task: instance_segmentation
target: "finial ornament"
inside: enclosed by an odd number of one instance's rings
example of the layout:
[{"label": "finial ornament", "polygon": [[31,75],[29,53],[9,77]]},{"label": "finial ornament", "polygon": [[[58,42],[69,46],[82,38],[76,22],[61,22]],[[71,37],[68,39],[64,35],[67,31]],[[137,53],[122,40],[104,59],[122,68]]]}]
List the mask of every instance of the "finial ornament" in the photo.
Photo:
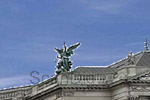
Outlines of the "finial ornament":
[{"label": "finial ornament", "polygon": [[80,43],[75,43],[77,44],[70,46],[71,47],[67,48],[65,41],[64,44],[64,48],[60,49],[55,48],[55,50],[58,54],[57,58],[58,60],[57,64],[56,68],[57,66],[56,74],[65,73],[65,72],[69,72],[72,66],[72,63],[70,59],[70,56],[72,56],[74,52],[73,53],[74,49],[75,49],[79,47],[80,45]]},{"label": "finial ornament", "polygon": [[145,52],[148,52],[149,51],[148,46],[147,39],[145,39]]}]

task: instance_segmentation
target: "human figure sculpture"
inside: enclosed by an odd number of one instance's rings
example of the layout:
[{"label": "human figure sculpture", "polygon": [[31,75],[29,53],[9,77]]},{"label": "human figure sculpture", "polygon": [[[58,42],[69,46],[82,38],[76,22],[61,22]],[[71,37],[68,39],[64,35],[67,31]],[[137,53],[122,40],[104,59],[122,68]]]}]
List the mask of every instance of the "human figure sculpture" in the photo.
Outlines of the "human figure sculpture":
[{"label": "human figure sculpture", "polygon": [[79,47],[80,45],[80,43],[78,43],[74,45],[73,45],[68,48],[67,47],[64,41],[64,48],[60,49],[55,48],[55,50],[58,54],[57,58],[58,60],[57,64],[56,68],[57,66],[56,74],[65,73],[65,72],[69,72],[72,66],[72,63],[70,59],[70,56],[72,56],[74,52],[73,53],[74,49],[75,49]]}]

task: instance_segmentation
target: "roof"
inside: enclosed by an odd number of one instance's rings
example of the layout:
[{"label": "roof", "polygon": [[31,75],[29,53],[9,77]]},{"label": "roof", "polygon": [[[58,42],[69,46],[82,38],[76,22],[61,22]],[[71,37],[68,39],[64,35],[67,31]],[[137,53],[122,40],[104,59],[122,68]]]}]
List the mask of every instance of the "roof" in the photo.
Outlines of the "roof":
[{"label": "roof", "polygon": [[[149,67],[150,65],[150,52],[140,52],[134,55],[135,62],[135,65],[140,66],[145,66]],[[112,67],[110,68],[115,67],[119,67],[124,66],[128,64],[128,60],[127,57],[122,60],[108,66],[108,67]]]},{"label": "roof", "polygon": [[[117,62],[113,64],[106,67],[98,66],[91,66],[93,67],[89,66],[85,66],[87,67],[83,66],[78,67],[74,70],[73,71],[74,73],[78,73],[83,74],[83,73],[88,74],[94,74],[92,73],[98,74],[113,73],[117,70],[117,68],[121,67],[122,66],[128,65],[128,59],[127,57],[125,58],[124,59]],[[135,65],[138,66],[145,66],[150,67],[150,52],[140,52],[138,53],[133,56],[135,61]]]},{"label": "roof", "polygon": [[144,52],[142,56],[139,60],[136,65],[139,66],[145,66],[150,67],[150,52]]},{"label": "roof", "polygon": [[102,67],[98,66],[100,67],[95,66],[97,67],[92,66],[94,67],[87,67],[81,66],[83,67],[78,67],[74,70],[72,71],[75,73],[84,74],[82,73],[89,74],[100,74],[113,73],[116,71],[116,68]]},{"label": "roof", "polygon": [[146,70],[141,72],[133,76],[128,78],[128,80],[131,80],[129,81],[133,80],[137,80],[141,77],[145,75],[150,73],[150,69],[148,69]]}]

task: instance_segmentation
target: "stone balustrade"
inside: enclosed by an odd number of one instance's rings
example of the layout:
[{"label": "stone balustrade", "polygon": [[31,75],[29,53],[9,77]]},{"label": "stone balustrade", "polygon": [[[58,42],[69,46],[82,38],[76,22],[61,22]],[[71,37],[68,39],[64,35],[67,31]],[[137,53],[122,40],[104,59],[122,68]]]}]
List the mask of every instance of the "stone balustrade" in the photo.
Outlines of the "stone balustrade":
[{"label": "stone balustrade", "polygon": [[107,74],[108,75],[104,74],[71,74],[73,75],[69,74],[63,74],[57,79],[59,79],[58,82],[60,84],[107,84],[105,83],[109,82],[113,80],[113,75],[109,74],[111,75]]},{"label": "stone balustrade", "polygon": [[30,87],[24,88],[20,88],[22,87],[18,88],[12,89],[1,90],[0,93],[0,100],[4,100],[7,99],[21,97],[19,98],[23,97],[26,97],[31,96],[32,92],[32,89]]}]

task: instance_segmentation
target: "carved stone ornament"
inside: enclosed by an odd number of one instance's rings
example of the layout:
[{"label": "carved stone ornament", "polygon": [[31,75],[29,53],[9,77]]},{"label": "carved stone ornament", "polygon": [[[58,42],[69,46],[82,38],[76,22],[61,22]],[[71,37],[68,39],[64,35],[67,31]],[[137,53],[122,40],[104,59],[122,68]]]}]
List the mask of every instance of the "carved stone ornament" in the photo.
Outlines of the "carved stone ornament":
[{"label": "carved stone ornament", "polygon": [[60,91],[56,93],[56,98],[58,98],[62,96],[62,92]]},{"label": "carved stone ornament", "polygon": [[128,55],[127,61],[128,59],[127,63],[128,61],[128,65],[134,65],[135,63],[135,58],[133,52],[131,51]]},{"label": "carved stone ornament", "polygon": [[138,98],[138,96],[131,96],[130,95],[129,100],[137,100]]},{"label": "carved stone ornament", "polygon": [[63,96],[73,96],[75,94],[73,92],[69,91],[65,92],[67,91],[63,92]]}]

